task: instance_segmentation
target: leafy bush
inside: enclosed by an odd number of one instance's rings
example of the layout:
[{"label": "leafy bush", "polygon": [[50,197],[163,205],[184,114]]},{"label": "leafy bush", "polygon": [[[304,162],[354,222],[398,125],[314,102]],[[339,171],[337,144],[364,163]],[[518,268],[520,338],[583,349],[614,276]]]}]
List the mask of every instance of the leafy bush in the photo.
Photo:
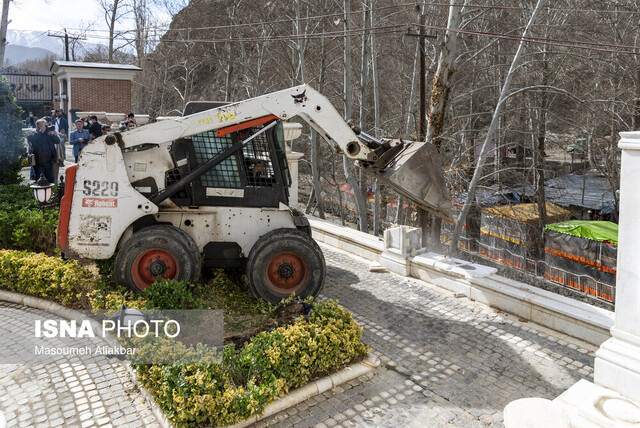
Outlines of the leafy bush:
[{"label": "leafy bush", "polygon": [[115,311],[121,308],[123,304],[128,308],[141,309],[145,309],[147,306],[147,301],[142,298],[139,294],[135,295],[132,291],[128,290],[123,287],[115,287],[115,289],[105,289],[102,285],[99,278],[97,288],[89,293],[91,308],[97,310],[106,310]]},{"label": "leafy bush", "polygon": [[294,325],[275,329],[271,332],[263,332],[254,337],[248,345],[238,351],[231,346],[225,348],[221,363],[217,364],[179,365],[137,365],[139,380],[152,394],[157,402],[172,421],[179,426],[200,424],[223,425],[232,424],[262,412],[267,404],[290,389],[300,387],[315,377],[339,368],[352,361],[365,355],[368,350],[360,341],[362,329],[345,310],[333,301],[315,303],[315,310],[308,322],[299,318]]},{"label": "leafy bush", "polygon": [[49,210],[42,213],[41,211],[25,209],[21,209],[14,211],[0,211],[0,248],[19,250],[27,250],[35,252],[42,252],[53,255],[56,251],[56,232],[58,216],[57,212],[53,210]]},{"label": "leafy bush", "polygon": [[55,240],[58,215],[57,210],[47,210],[43,213],[37,209],[38,205],[33,195],[33,191],[29,187],[14,184],[10,185],[0,186],[0,248],[6,249],[23,250],[53,254],[56,250],[56,244]]},{"label": "leafy bush", "polygon": [[4,76],[0,76],[0,184],[6,184],[19,183],[20,179],[19,175],[20,169],[20,159],[25,152],[25,147],[22,132],[21,110],[10,90],[9,84]]},{"label": "leafy bush", "polygon": [[160,279],[155,281],[152,285],[142,291],[141,298],[147,301],[147,309],[173,309],[177,310],[184,309],[199,309],[203,308],[202,300],[195,298],[192,291],[193,285],[185,281],[179,281],[167,279]]},{"label": "leafy bush", "polygon": [[13,211],[18,210],[23,208],[28,209],[37,209],[38,204],[34,196],[33,190],[30,187],[17,184],[10,184],[6,185],[0,185],[0,206],[2,210]]},{"label": "leafy bush", "polygon": [[57,258],[38,253],[21,252],[12,250],[0,250],[0,288],[36,296],[47,298],[67,306],[79,308],[86,308],[90,307],[88,295],[95,285],[95,278],[90,272],[73,262],[67,262]]}]

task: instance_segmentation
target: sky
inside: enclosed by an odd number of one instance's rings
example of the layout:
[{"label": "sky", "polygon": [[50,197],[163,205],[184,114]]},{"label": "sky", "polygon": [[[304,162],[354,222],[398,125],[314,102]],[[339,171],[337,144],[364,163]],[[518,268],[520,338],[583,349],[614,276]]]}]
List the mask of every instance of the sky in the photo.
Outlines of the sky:
[{"label": "sky", "polygon": [[[89,26],[91,31],[86,39],[89,42],[106,44],[106,40],[89,36],[106,36],[106,31],[100,32],[96,30],[107,30],[103,11],[96,0],[12,0],[9,7],[9,22],[8,29],[19,30],[44,31],[59,31],[69,27],[71,32],[76,32]],[[156,8],[153,15],[158,21],[167,23],[171,17],[166,11]],[[133,22],[129,19],[124,19],[119,22],[117,29],[129,29],[133,27]]]}]

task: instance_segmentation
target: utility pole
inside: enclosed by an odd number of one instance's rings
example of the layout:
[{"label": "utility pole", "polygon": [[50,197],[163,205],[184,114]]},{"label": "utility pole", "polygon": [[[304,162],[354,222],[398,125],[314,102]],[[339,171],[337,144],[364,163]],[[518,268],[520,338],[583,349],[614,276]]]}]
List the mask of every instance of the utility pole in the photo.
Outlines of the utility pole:
[{"label": "utility pole", "polygon": [[70,61],[69,49],[69,39],[76,40],[84,40],[87,38],[84,36],[69,36],[67,32],[66,27],[64,30],[64,34],[56,34],[52,33],[49,31],[47,35],[50,37],[54,37],[59,38],[64,40],[65,50],[65,59],[66,61]]},{"label": "utility pole", "polygon": [[65,60],[68,61],[69,61],[70,57],[69,56],[69,40],[66,28],[64,30],[65,54]]},{"label": "utility pole", "polygon": [[0,67],[4,67],[4,62],[5,48],[7,43],[6,36],[8,24],[8,16],[9,6],[10,0],[3,0],[2,14],[0,24]]},{"label": "utility pole", "polygon": [[419,22],[419,96],[419,130],[418,141],[424,141],[426,133],[426,88],[425,75],[426,71],[425,38],[424,30],[425,20],[424,10],[420,15]]}]

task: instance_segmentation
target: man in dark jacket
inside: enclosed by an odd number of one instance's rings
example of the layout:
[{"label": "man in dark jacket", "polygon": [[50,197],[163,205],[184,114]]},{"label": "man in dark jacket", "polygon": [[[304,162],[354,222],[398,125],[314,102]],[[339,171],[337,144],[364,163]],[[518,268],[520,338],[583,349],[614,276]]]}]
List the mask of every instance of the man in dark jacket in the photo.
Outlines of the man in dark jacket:
[{"label": "man in dark jacket", "polygon": [[97,116],[93,115],[89,117],[90,124],[89,131],[92,140],[102,136],[102,126],[98,121]]},{"label": "man in dark jacket", "polygon": [[39,119],[36,123],[37,132],[27,138],[31,146],[31,151],[35,156],[35,176],[37,180],[42,173],[50,184],[55,182],[54,167],[54,163],[57,159],[56,144],[59,144],[59,140],[55,133],[54,129],[47,130],[47,124],[45,119]]}]

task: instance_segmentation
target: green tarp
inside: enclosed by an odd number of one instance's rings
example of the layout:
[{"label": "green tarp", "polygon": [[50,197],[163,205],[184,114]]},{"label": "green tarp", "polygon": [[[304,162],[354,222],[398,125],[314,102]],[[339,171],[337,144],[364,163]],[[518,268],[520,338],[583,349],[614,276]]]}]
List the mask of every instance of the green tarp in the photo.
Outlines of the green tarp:
[{"label": "green tarp", "polygon": [[544,229],[551,230],[584,238],[602,242],[606,241],[612,243],[617,246],[618,242],[618,225],[614,223],[606,221],[569,220],[564,222],[549,224]]}]

